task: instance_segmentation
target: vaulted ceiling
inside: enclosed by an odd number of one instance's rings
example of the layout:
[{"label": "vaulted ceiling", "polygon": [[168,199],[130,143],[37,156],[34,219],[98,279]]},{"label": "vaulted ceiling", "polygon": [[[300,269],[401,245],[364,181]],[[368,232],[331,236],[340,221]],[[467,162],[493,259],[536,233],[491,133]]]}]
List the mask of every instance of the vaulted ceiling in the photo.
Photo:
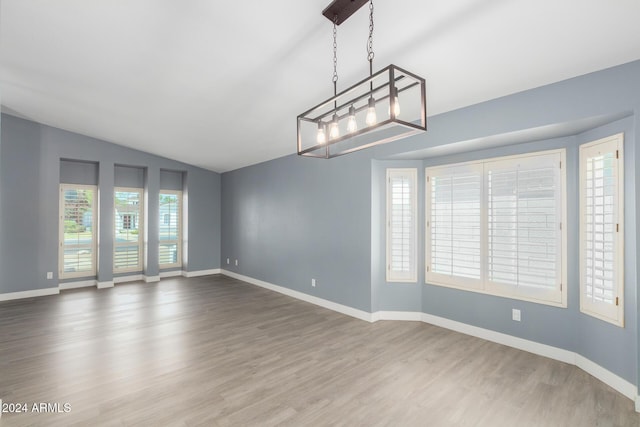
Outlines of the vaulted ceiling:
[{"label": "vaulted ceiling", "polygon": [[[332,95],[332,24],[320,14],[330,0],[221,1],[217,0],[2,0],[0,12],[0,93],[3,112],[221,172],[294,153],[297,115]],[[631,61],[640,58],[640,2],[635,0],[438,0],[375,0],[374,71],[393,63],[427,78],[428,112],[432,115]],[[368,14],[365,6],[338,28],[338,88],[345,88],[367,76],[366,46]]]}]

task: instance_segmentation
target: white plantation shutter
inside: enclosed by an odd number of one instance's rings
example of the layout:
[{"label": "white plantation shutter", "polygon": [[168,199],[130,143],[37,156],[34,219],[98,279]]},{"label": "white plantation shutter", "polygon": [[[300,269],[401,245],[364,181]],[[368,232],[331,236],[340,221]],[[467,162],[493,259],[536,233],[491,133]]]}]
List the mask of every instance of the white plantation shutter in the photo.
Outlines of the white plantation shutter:
[{"label": "white plantation shutter", "polygon": [[178,267],[182,265],[182,197],[182,191],[161,190],[159,197],[159,216],[160,220],[159,227],[159,260],[160,268]]},{"label": "white plantation shutter", "polygon": [[522,155],[503,157],[459,164],[426,168],[426,279],[427,283],[561,306],[566,306],[566,243],[566,231],[561,228],[566,216],[564,162],[565,150],[561,149]]},{"label": "white plantation shutter", "polygon": [[417,281],[417,253],[416,249],[417,231],[417,169],[387,169],[387,281],[404,281],[413,282]]},{"label": "white plantation shutter", "polygon": [[97,187],[88,185],[80,185],[60,184],[60,238],[59,275],[61,279],[83,277],[96,276],[96,220],[94,203],[97,192]]},{"label": "white plantation shutter", "polygon": [[427,257],[431,260],[427,262],[427,278],[451,284],[474,286],[480,285],[481,275],[481,213],[482,191],[482,165],[466,165],[457,167],[430,169],[427,176],[427,196],[429,205],[427,219]]},{"label": "white plantation shutter", "polygon": [[559,302],[561,298],[560,286],[562,274],[561,265],[562,233],[561,234],[562,210],[560,168],[561,157],[557,154],[548,154],[489,162],[484,165],[487,182],[487,222],[488,228],[487,277],[489,285],[498,291]]},{"label": "white plantation shutter", "polygon": [[610,322],[623,326],[623,241],[621,229],[623,222],[623,192],[622,155],[623,135],[618,135],[580,146],[580,210],[581,220],[580,225],[581,311]]},{"label": "white plantation shutter", "polygon": [[134,188],[116,188],[114,192],[114,264],[113,268],[116,273],[122,272],[143,271],[142,247],[143,235],[144,231],[143,226],[143,190]]}]

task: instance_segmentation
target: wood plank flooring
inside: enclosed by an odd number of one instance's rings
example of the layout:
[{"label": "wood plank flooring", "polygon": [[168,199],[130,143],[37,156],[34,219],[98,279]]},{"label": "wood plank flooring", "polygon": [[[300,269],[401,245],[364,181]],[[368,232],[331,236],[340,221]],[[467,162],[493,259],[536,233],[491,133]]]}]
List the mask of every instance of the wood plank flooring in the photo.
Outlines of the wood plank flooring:
[{"label": "wood plank flooring", "polygon": [[220,275],[206,277],[167,279],[155,284],[133,283],[102,290],[88,289],[64,291],[61,295],[0,303],[0,399],[14,403],[70,403],[70,413],[3,413],[0,426],[272,426],[640,426],[640,414],[635,413],[631,401],[578,368],[507,347],[421,323],[384,321],[370,324]]}]

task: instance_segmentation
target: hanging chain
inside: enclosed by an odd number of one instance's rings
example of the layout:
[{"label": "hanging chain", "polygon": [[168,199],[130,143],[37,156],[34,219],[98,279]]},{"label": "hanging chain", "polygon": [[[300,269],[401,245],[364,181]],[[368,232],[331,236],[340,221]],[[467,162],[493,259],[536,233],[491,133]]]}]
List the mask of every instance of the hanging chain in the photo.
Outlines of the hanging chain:
[{"label": "hanging chain", "polygon": [[334,87],[334,95],[336,94],[337,90],[338,73],[337,72],[337,23],[338,17],[336,14],[333,21],[333,66],[334,68],[333,73],[333,77],[332,79]]},{"label": "hanging chain", "polygon": [[367,59],[370,63],[370,69],[372,69],[372,63],[375,55],[373,49],[373,36],[374,26],[373,13],[374,11],[373,0],[370,0],[369,8],[370,12],[369,17],[369,34],[367,48]]}]

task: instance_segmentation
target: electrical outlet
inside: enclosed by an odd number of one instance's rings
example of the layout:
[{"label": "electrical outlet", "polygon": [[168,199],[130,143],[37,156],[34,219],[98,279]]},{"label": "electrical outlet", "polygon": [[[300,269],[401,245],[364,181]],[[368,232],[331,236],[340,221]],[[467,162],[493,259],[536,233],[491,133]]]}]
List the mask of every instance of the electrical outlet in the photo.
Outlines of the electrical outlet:
[{"label": "electrical outlet", "polygon": [[235,262],[235,266],[238,266],[238,261],[236,258]]},{"label": "electrical outlet", "polygon": [[226,260],[226,264],[229,265],[230,264],[230,260],[228,257]]},{"label": "electrical outlet", "polygon": [[48,280],[53,279],[53,272],[47,272],[46,277]]},{"label": "electrical outlet", "polygon": [[521,320],[521,311],[518,309],[512,309],[512,320],[520,322]]},{"label": "electrical outlet", "polygon": [[315,287],[316,285],[316,279],[311,279],[311,283],[312,287]]}]

